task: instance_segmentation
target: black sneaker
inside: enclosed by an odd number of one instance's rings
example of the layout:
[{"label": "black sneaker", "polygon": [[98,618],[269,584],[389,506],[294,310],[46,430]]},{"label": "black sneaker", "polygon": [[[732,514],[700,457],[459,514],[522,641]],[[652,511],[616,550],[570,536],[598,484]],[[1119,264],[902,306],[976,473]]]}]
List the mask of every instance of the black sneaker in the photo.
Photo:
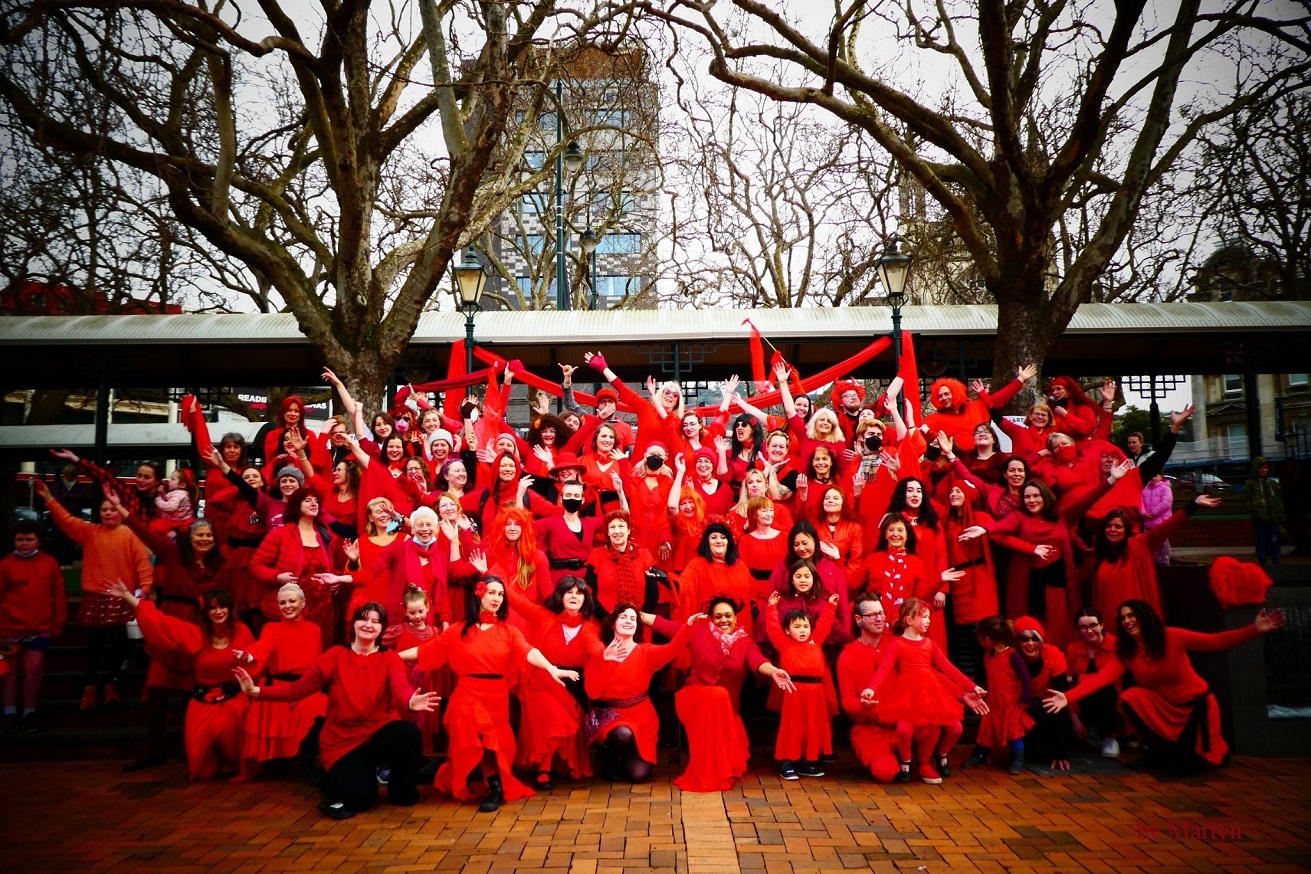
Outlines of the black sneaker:
[{"label": "black sneaker", "polygon": [[785,780],[794,781],[799,779],[798,773],[791,761],[783,761],[780,765],[779,773],[781,778]]},{"label": "black sneaker", "polygon": [[967,769],[976,767],[987,764],[989,760],[988,753],[976,751],[966,760],[962,763],[961,767]]},{"label": "black sneaker", "polygon": [[376,779],[378,784],[384,786],[388,784],[391,771],[390,767],[381,766],[376,769]]},{"label": "black sneaker", "polygon": [[818,762],[812,761],[802,761],[796,768],[796,772],[799,776],[808,777],[820,777],[825,776],[825,772],[822,766]]},{"label": "black sneaker", "polygon": [[338,802],[330,802],[325,800],[318,805],[318,809],[326,816],[335,820],[344,820],[354,817],[354,812],[345,807],[344,803]]},{"label": "black sneaker", "polygon": [[940,776],[947,779],[951,776],[952,770],[947,756],[943,755],[941,756],[936,756],[934,762],[937,771]]},{"label": "black sneaker", "polygon": [[893,780],[894,783],[903,784],[911,783],[910,762],[899,763],[899,769]]}]

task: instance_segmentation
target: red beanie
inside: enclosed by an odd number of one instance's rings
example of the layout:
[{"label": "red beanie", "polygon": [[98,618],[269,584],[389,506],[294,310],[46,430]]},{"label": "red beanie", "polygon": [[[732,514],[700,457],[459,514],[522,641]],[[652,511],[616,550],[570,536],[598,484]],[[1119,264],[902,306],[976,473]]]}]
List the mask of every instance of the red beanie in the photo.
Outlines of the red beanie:
[{"label": "red beanie", "polygon": [[1041,623],[1035,618],[1028,616],[1022,616],[1014,622],[1017,637],[1027,632],[1035,632],[1044,643],[1045,641],[1045,632]]}]

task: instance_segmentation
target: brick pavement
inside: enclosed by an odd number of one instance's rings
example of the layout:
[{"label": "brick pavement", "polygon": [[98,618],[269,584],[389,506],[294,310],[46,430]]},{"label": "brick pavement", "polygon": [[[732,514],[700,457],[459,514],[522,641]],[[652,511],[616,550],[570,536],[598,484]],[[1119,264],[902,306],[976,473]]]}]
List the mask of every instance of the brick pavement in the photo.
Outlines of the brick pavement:
[{"label": "brick pavement", "polygon": [[1311,760],[1238,758],[1231,767],[1200,778],[1168,781],[1127,771],[1115,776],[1010,777],[994,767],[957,774],[943,786],[881,787],[857,776],[844,759],[826,777],[785,784],[762,764],[740,787],[721,796],[683,795],[662,767],[651,785],[563,784],[547,795],[508,805],[494,815],[428,796],[415,809],[381,807],[346,822],[330,822],[315,811],[316,791],[289,779],[189,785],[181,765],[125,776],[116,762],[17,764],[0,767],[0,865],[11,871],[455,871],[559,870],[595,874],[636,871],[782,872],[851,869],[883,871],[1296,871],[1311,868]]}]

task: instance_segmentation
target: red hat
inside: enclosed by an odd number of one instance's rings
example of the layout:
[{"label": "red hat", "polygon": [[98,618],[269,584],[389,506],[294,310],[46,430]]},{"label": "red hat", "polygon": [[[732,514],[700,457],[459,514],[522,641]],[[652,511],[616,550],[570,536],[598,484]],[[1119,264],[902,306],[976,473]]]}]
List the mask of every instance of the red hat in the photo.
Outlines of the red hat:
[{"label": "red hat", "polygon": [[1035,632],[1041,640],[1045,643],[1045,632],[1041,623],[1035,618],[1028,616],[1022,616],[1014,622],[1015,629],[1018,637],[1027,632]]},{"label": "red hat", "polygon": [[862,402],[865,396],[865,387],[859,382],[852,379],[836,380],[833,385],[832,397],[839,400],[848,391],[855,391]]},{"label": "red hat", "polygon": [[717,463],[718,459],[718,454],[707,446],[703,446],[694,451],[693,456],[693,464],[695,465],[696,460],[703,457],[711,461],[712,465]]},{"label": "red hat", "polygon": [[609,386],[604,386],[597,391],[595,398],[598,405],[603,400],[608,399],[617,403],[618,398],[618,394],[616,390]]},{"label": "red hat", "polygon": [[556,459],[555,463],[550,469],[549,473],[554,476],[563,471],[571,469],[575,469],[583,473],[586,469],[576,454],[568,452],[562,452]]}]

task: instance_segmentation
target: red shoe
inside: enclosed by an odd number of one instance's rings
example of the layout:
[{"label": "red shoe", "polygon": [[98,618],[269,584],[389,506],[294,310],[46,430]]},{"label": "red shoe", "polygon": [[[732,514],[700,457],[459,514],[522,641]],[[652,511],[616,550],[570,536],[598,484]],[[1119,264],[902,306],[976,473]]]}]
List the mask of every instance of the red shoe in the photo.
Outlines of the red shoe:
[{"label": "red shoe", "polygon": [[121,700],[120,695],[115,684],[109,683],[104,687],[103,698],[103,704],[108,705],[116,704]]},{"label": "red shoe", "polygon": [[84,688],[84,692],[80,704],[80,710],[86,710],[94,709],[97,705],[97,688],[93,685],[89,685]]}]

